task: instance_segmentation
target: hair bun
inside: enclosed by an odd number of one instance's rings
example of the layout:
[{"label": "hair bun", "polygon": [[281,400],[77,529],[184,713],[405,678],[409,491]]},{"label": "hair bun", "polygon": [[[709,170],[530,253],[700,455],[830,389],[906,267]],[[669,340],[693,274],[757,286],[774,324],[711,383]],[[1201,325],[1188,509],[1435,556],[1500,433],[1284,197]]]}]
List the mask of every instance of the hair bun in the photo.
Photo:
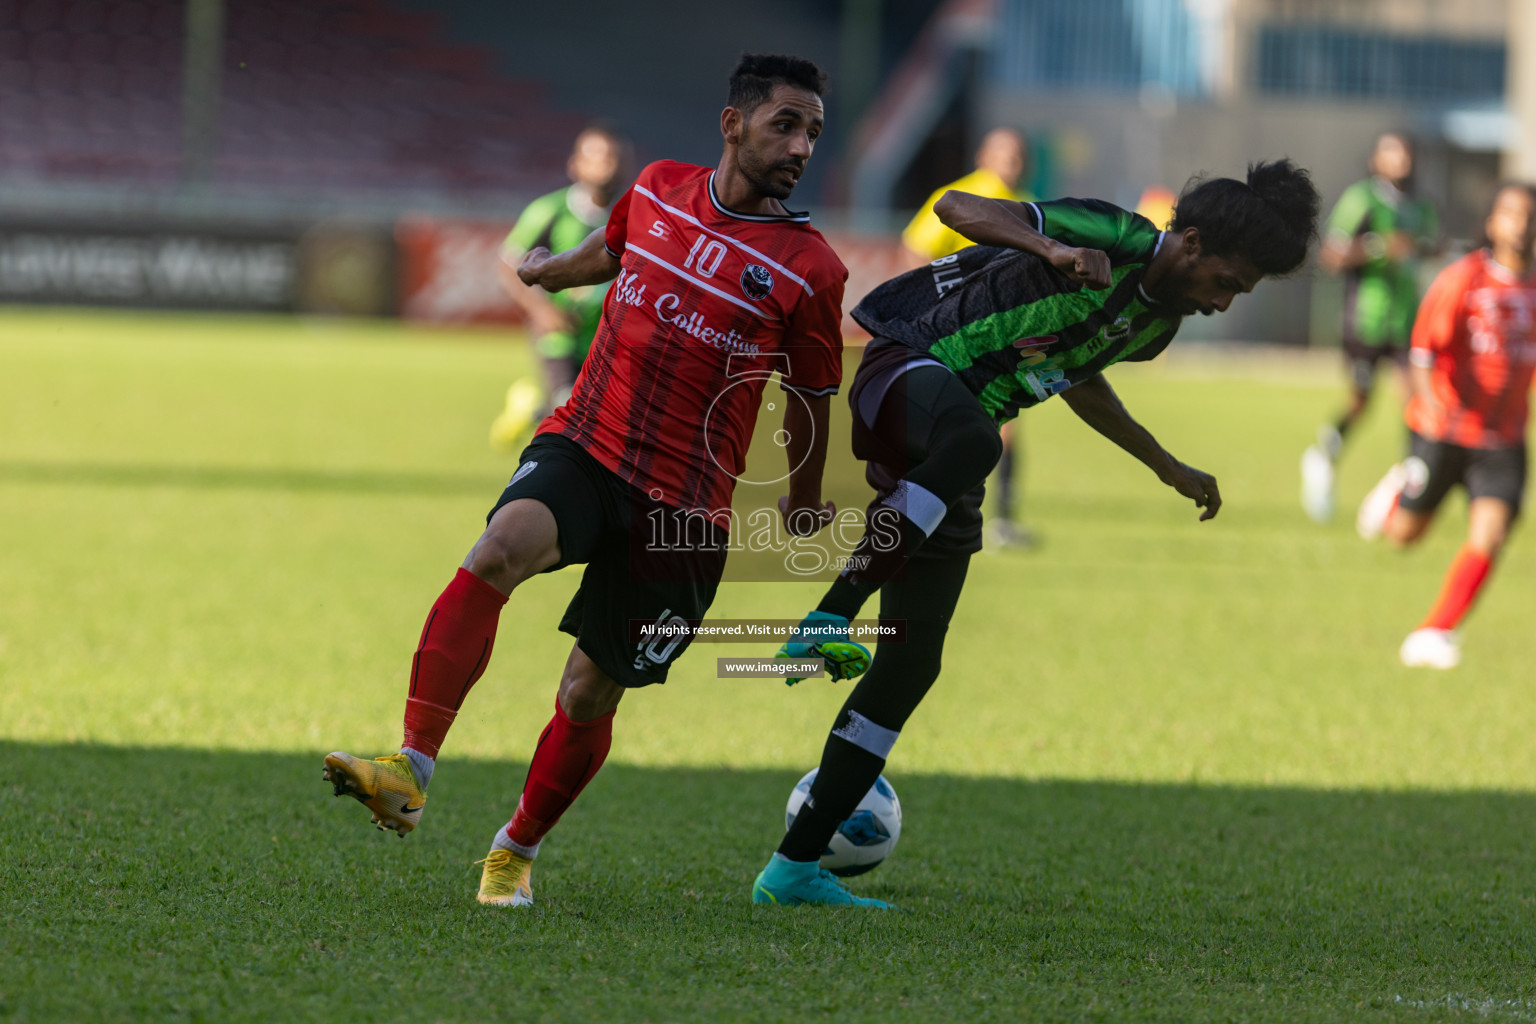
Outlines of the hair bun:
[{"label": "hair bun", "polygon": [[1307,170],[1297,167],[1287,157],[1275,161],[1251,163],[1248,168],[1247,181],[1248,187],[1292,228],[1304,228],[1308,242],[1316,238],[1316,223],[1320,209],[1320,199]]}]

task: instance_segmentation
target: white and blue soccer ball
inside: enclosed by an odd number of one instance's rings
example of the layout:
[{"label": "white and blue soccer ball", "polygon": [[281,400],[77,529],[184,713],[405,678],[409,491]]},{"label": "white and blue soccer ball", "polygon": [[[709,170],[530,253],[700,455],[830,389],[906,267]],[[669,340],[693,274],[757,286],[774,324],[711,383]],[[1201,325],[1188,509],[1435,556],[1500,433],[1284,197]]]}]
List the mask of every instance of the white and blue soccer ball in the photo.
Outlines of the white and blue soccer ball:
[{"label": "white and blue soccer ball", "polygon": [[[857,875],[871,870],[883,862],[894,849],[901,833],[902,817],[899,799],[887,779],[882,774],[859,803],[851,816],[840,824],[819,862],[821,867],[843,877]],[[786,829],[791,825],[808,797],[818,769],[813,769],[799,781],[791,793],[786,810]]]}]

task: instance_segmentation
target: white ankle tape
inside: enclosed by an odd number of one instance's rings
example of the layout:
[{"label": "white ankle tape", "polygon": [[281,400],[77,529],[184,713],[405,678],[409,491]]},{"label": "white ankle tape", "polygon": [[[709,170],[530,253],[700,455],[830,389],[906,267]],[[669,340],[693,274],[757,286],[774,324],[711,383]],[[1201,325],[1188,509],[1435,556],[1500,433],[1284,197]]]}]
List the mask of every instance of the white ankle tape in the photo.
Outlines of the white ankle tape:
[{"label": "white ankle tape", "polygon": [[943,501],[936,495],[921,486],[902,479],[888,496],[882,499],[881,503],[895,509],[905,516],[927,535],[931,535],[945,516],[947,509]]},{"label": "white ankle tape", "polygon": [[403,747],[402,751],[407,757],[418,784],[424,792],[427,788],[434,773],[435,765],[435,759],[420,751],[410,747]]},{"label": "white ankle tape", "polygon": [[856,711],[848,711],[846,723],[833,730],[832,734],[853,744],[882,759],[886,759],[899,735],[898,731],[888,729],[873,722]]},{"label": "white ankle tape", "polygon": [[536,858],[543,840],[531,846],[523,846],[512,841],[508,835],[505,827],[499,830],[492,844],[493,848],[507,850],[517,855],[530,860]]}]

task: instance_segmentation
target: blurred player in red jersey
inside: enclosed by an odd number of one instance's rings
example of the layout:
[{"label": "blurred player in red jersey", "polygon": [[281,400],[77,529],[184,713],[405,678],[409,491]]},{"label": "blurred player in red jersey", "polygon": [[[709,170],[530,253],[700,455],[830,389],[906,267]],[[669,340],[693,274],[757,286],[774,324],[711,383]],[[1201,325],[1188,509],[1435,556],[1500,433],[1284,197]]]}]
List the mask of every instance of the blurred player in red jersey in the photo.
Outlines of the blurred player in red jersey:
[{"label": "blurred player in red jersey", "polygon": [[[467,694],[487,665],[502,606],[516,586],[535,574],[582,562],[587,567],[560,627],[577,638],[560,678],[554,714],[541,733],[515,815],[496,835],[482,875],[479,902],[507,907],[532,904],[530,871],[542,839],[600,768],[610,747],[614,713],[626,689],[662,682],[690,639],[668,629],[704,617],[725,566],[732,487],[743,466],[767,371],[779,370],[786,395],[784,424],[790,492],[778,505],[791,534],[810,535],[829,522],[835,509],[820,499],[830,403],[841,381],[841,302],[847,271],[806,215],[785,208],[822,131],[824,74],[811,62],[789,56],[744,55],[732,75],[721,125],[725,148],[717,169],[665,161],[650,164],[617,201],[605,227],[558,256],[534,247],[517,269],[523,283],[552,292],[613,280],[594,342],[569,399],[542,423],[472,550],[427,617],[412,665],[401,753],[369,761],[338,751],[325,758],[325,775],[339,795],[352,795],[369,807],[376,824],[404,835],[417,826],[440,746]],[[632,624],[657,624],[652,634],[632,629]]]},{"label": "blurred player in red jersey", "polygon": [[1411,457],[1393,468],[1362,503],[1358,524],[1363,537],[1385,536],[1399,547],[1414,543],[1426,532],[1441,501],[1459,483],[1470,498],[1468,537],[1446,574],[1441,594],[1425,620],[1405,640],[1399,652],[1404,665],[1449,668],[1459,664],[1459,645],[1455,630],[1484,584],[1521,508],[1527,470],[1525,433],[1533,371],[1536,367],[1536,275],[1531,271],[1536,240],[1536,192],[1526,183],[1500,186],[1485,226],[1489,245],[1451,264],[1436,278],[1417,314],[1410,353],[1411,398],[1405,416],[1411,435]]}]

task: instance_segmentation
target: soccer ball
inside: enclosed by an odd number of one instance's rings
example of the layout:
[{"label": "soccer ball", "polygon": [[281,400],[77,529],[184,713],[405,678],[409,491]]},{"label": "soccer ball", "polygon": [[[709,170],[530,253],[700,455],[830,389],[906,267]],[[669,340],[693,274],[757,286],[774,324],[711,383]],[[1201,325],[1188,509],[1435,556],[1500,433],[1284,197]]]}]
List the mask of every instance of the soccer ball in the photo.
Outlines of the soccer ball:
[{"label": "soccer ball", "polygon": [[[881,775],[859,803],[853,814],[841,823],[820,859],[820,866],[842,877],[857,875],[871,870],[883,862],[894,849],[901,832],[902,815],[899,799],[889,782]],[[813,769],[799,781],[791,793],[786,810],[786,829],[792,824],[808,797],[818,769]]]}]

